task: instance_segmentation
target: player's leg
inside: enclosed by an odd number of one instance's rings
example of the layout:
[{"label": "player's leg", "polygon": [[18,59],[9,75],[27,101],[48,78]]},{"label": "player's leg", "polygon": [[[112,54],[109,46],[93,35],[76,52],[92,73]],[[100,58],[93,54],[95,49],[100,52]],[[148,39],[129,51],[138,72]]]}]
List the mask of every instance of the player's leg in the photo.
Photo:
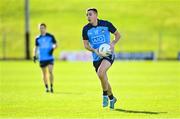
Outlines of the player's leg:
[{"label": "player's leg", "polygon": [[[114,104],[115,104],[117,100],[113,95],[111,86],[108,80],[108,96],[110,100],[110,108],[113,109],[114,109]],[[106,76],[107,77],[107,73]],[[109,78],[107,78],[107,79],[108,79]]]},{"label": "player's leg", "polygon": [[104,59],[104,61],[103,59],[97,71],[97,74],[101,82],[101,84],[103,91],[108,91],[108,85],[107,74],[106,73],[109,68],[110,68],[111,64],[110,62]]},{"label": "player's leg", "polygon": [[108,83],[107,74],[106,73],[109,68],[110,68],[111,64],[110,62],[105,59],[103,60],[102,61],[97,71],[97,74],[101,82],[101,84],[103,92],[103,107],[109,106],[108,105]]},{"label": "player's leg", "polygon": [[[112,89],[110,84],[108,80],[108,88],[107,92],[108,96],[112,95],[113,93],[112,94]],[[107,81],[108,79],[107,72],[105,76],[106,77]]]},{"label": "player's leg", "polygon": [[53,68],[53,64],[49,64],[48,66],[49,74],[50,84],[51,88],[50,90],[53,94],[53,85],[54,81]]},{"label": "player's leg", "polygon": [[107,73],[105,75],[105,79],[106,79],[108,84],[108,88],[107,93],[110,100],[114,99],[113,98],[113,95],[111,86],[108,80]]},{"label": "player's leg", "polygon": [[103,107],[106,107],[108,104],[108,96],[110,100],[110,108],[114,109],[114,103],[116,102],[116,98],[114,98],[114,95],[113,97],[111,86],[108,80],[107,73],[108,69],[112,66],[111,65],[110,61],[109,61],[105,59],[103,60],[102,61],[99,67],[97,72],[98,76],[100,79],[103,91]]},{"label": "player's leg", "polygon": [[45,83],[46,92],[49,92],[48,85],[48,75],[47,68],[45,67],[41,67],[43,77],[44,85]]}]

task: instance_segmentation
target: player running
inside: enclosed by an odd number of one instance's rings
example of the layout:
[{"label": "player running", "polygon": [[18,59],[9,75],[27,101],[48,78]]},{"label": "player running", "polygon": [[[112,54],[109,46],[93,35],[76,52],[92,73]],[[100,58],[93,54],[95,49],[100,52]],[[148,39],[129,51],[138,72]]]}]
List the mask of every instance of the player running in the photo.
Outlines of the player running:
[{"label": "player running", "polygon": [[[109,102],[108,100],[111,100],[110,101],[110,109],[114,109],[114,104],[115,104],[117,100],[113,95],[112,91],[111,86],[108,80],[107,73],[106,73],[113,63],[114,61],[114,53],[106,57],[102,57],[100,53],[99,54],[98,49],[100,45],[105,43],[109,44],[111,48],[110,48],[112,52],[114,51],[114,47],[120,38],[120,35],[116,28],[114,27],[112,23],[104,20],[100,20],[96,17],[98,17],[98,13],[97,9],[93,8],[90,8],[86,10],[87,19],[89,23],[83,27],[82,35],[83,39],[84,47],[88,50],[92,52],[93,58],[93,65],[101,82],[101,84],[103,92],[103,107],[107,107]],[[114,33],[115,38],[111,43],[110,40],[110,31],[113,35]]]},{"label": "player running", "polygon": [[[46,32],[46,24],[42,23],[41,23],[39,27],[40,31],[40,35],[35,39],[35,42],[34,55],[33,59],[35,63],[38,58],[40,65],[42,71],[44,84],[45,84],[46,92],[47,92],[51,91],[49,92],[53,93],[53,81],[54,83],[53,68],[54,61],[53,52],[54,50],[57,46],[56,40],[55,40],[54,36],[49,33]],[[50,89],[49,91],[48,84],[48,73],[49,72],[50,85]],[[48,72],[47,70],[48,68]]]}]

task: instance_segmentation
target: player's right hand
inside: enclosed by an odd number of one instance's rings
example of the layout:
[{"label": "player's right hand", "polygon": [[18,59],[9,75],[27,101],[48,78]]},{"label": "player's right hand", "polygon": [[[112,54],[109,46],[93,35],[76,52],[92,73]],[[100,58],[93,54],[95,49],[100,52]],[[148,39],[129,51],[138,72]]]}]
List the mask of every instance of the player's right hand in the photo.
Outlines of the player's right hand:
[{"label": "player's right hand", "polygon": [[35,56],[33,56],[33,60],[35,64],[36,63],[37,57]]},{"label": "player's right hand", "polygon": [[94,49],[94,51],[98,56],[103,57],[99,52],[98,49]]}]

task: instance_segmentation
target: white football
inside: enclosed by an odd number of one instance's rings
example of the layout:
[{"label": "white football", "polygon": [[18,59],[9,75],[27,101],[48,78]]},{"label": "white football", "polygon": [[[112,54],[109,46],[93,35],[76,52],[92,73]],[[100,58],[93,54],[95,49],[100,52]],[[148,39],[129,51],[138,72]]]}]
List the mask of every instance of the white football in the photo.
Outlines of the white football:
[{"label": "white football", "polygon": [[108,56],[112,54],[112,51],[110,49],[110,45],[105,43],[103,44],[101,44],[98,50],[100,54],[104,57]]}]

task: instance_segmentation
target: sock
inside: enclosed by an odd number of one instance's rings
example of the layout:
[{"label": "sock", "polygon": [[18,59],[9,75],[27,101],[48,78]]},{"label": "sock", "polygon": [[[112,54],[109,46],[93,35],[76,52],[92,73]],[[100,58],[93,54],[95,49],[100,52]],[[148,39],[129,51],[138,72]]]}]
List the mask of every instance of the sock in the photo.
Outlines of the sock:
[{"label": "sock", "polygon": [[46,89],[48,89],[48,84],[45,84]]},{"label": "sock", "polygon": [[112,94],[108,96],[111,101],[114,97],[113,94]]},{"label": "sock", "polygon": [[108,96],[107,91],[103,91],[103,96],[107,96],[107,94]]},{"label": "sock", "polygon": [[53,84],[50,84],[52,90],[53,87]]}]

